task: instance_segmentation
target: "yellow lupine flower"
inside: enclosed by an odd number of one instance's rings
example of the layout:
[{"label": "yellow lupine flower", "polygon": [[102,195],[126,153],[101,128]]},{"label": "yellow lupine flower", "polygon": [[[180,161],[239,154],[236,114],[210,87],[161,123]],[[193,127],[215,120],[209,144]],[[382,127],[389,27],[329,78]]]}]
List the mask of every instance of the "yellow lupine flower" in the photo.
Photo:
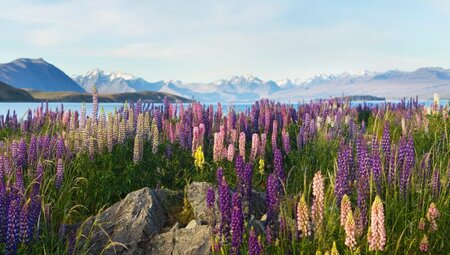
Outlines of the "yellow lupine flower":
[{"label": "yellow lupine flower", "polygon": [[202,146],[198,146],[194,154],[194,163],[197,168],[202,169],[205,161],[204,154],[202,148]]},{"label": "yellow lupine flower", "polygon": [[264,170],[265,164],[264,159],[260,159],[259,162],[259,172],[262,176],[264,174]]}]

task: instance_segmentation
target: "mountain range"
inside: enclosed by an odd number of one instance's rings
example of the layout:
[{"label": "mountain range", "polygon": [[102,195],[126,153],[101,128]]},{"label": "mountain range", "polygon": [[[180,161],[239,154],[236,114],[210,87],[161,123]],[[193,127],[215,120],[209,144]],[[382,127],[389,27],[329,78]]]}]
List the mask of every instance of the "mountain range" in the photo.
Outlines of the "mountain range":
[{"label": "mountain range", "polygon": [[27,88],[44,91],[60,91],[91,92],[95,84],[101,94],[125,93],[151,91],[167,93],[203,102],[247,102],[265,98],[282,101],[296,101],[343,96],[368,95],[393,99],[418,96],[422,99],[430,99],[434,93],[439,93],[442,98],[450,98],[450,70],[438,67],[424,67],[411,72],[395,70],[384,72],[374,72],[366,71],[358,73],[322,74],[306,79],[263,80],[250,74],[232,77],[209,82],[184,82],[177,80],[165,80],[150,82],[130,74],[122,72],[105,72],[99,69],[95,69],[82,75],[74,75],[70,78],[62,71],[41,59],[19,59],[10,63],[0,65],[0,80],[17,88]]},{"label": "mountain range", "polygon": [[393,99],[418,96],[422,99],[430,99],[434,93],[439,93],[442,98],[450,98],[450,69],[445,69],[438,67],[424,67],[411,72],[406,72],[395,70],[384,72],[374,72],[366,71],[354,74],[347,73],[337,74],[322,74],[304,80],[296,79],[287,79],[276,81],[269,80],[265,81],[251,75],[233,76],[228,79],[222,79],[207,83],[195,82],[186,82],[170,80],[153,82],[149,82],[145,80],[123,72],[117,72],[107,73],[98,69],[91,70],[84,75],[71,76],[75,81],[87,91],[90,92],[95,84],[101,93],[122,92],[130,92],[147,90],[165,92],[204,102],[245,102],[257,100],[261,98],[268,98],[281,101],[294,101],[341,96],[368,95]]}]

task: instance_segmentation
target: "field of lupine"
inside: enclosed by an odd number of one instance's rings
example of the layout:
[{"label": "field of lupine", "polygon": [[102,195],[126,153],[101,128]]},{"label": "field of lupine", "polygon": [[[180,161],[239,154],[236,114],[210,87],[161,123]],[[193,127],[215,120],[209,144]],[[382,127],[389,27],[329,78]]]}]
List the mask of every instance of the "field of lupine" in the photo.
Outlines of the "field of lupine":
[{"label": "field of lupine", "polygon": [[[52,112],[44,103],[37,109],[30,109],[24,120],[12,113],[0,117],[0,254],[75,254],[83,254],[87,248],[77,246],[82,232],[73,227],[137,189],[145,187],[181,190],[191,181],[206,181],[214,184],[218,191],[218,197],[211,188],[206,197],[213,242],[211,252],[218,254],[445,254],[450,253],[450,133],[449,109],[436,104],[429,108],[419,104],[415,98],[396,104],[387,103],[370,106],[363,104],[353,108],[348,101],[339,99],[321,100],[295,106],[264,100],[256,102],[243,112],[237,112],[231,107],[224,113],[220,104],[216,107],[193,103],[188,105],[165,103],[158,106],[139,102],[125,105],[112,114],[99,110],[96,92],[93,96],[93,112],[87,113],[83,105],[80,112],[64,111],[63,106]],[[265,231],[257,231],[249,225],[251,189],[266,192],[267,212],[263,217]]]}]

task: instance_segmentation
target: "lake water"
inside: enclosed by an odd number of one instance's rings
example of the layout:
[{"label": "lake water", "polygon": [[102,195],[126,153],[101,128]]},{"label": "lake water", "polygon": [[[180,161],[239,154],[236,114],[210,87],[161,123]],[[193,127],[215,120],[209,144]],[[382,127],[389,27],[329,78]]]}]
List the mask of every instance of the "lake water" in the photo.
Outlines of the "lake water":
[{"label": "lake water", "polygon": [[[17,102],[0,102],[0,115],[6,115],[9,108],[12,114],[13,109],[21,119],[29,109],[34,109],[38,108],[42,104],[39,102],[29,102],[25,103]],[[123,103],[99,103],[99,108],[103,107],[106,113],[113,112],[123,106]],[[228,105],[223,103],[223,111],[226,113],[229,106],[233,106],[236,111],[244,111],[252,104],[248,103],[237,103]],[[80,111],[81,107],[81,103],[72,103],[68,102],[63,104],[65,110]],[[49,108],[53,110],[61,109],[61,102],[49,102]],[[92,103],[86,103],[86,108],[88,114],[92,112]],[[377,104],[384,103],[384,101],[366,101],[367,104]],[[419,101],[420,103],[428,106],[432,104],[431,100],[426,101]],[[441,105],[446,105],[450,102],[447,100],[440,100]],[[362,101],[352,101],[352,105],[355,106],[362,103]],[[387,101],[397,103],[401,101]],[[294,106],[298,105],[298,103],[292,103]],[[218,106],[215,104],[212,105],[216,108]],[[160,105],[159,103],[154,105]]]}]

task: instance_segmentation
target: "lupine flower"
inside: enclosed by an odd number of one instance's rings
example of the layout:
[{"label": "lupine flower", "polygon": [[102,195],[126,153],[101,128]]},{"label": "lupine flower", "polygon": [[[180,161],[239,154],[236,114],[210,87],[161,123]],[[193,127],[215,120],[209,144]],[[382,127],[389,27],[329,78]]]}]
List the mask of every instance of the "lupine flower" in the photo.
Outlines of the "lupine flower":
[{"label": "lupine flower", "polygon": [[[157,126],[156,121],[157,120],[153,119],[151,127],[152,145],[152,152],[154,155],[157,151],[159,144],[159,131]],[[159,112],[158,110],[157,112]]]},{"label": "lupine flower", "polygon": [[433,174],[432,185],[432,189],[434,197],[438,197],[440,192],[441,187],[440,178],[440,171],[437,169],[435,169]]},{"label": "lupine flower", "polygon": [[355,222],[353,216],[351,209],[346,216],[346,221],[344,226],[345,232],[345,245],[352,249],[356,246],[356,242],[355,229],[356,229]]},{"label": "lupine flower", "polygon": [[274,120],[273,123],[272,136],[271,140],[272,146],[272,150],[278,149],[277,148],[277,136],[278,128],[278,124],[277,120]]},{"label": "lupine flower", "polygon": [[278,213],[280,200],[280,185],[279,180],[276,174],[270,174],[268,177],[267,182],[266,195],[268,212],[267,213],[267,220],[269,225],[270,225],[274,222],[275,222],[278,217]]},{"label": "lupine flower", "polygon": [[428,252],[429,246],[428,238],[426,234],[424,234],[424,235],[420,242],[419,246],[419,250],[423,252]]},{"label": "lupine flower", "polygon": [[19,229],[20,207],[20,200],[15,198],[13,198],[10,203],[9,207],[8,208],[8,216],[6,243],[6,254],[12,255],[17,253],[17,251],[19,240],[19,234],[20,236]]},{"label": "lupine flower", "polygon": [[62,185],[64,174],[64,167],[62,159],[60,159],[62,158],[58,159],[56,168],[56,172],[55,185],[56,189],[60,189]]},{"label": "lupine flower", "polygon": [[274,154],[274,158],[273,162],[274,166],[274,172],[277,178],[281,178],[283,181],[285,177],[283,168],[282,155],[280,150],[279,149],[275,149]]},{"label": "lupine flower", "polygon": [[262,133],[264,134],[261,134],[261,138],[260,149],[259,156],[262,158],[264,158],[265,154],[266,145],[267,141],[267,137],[266,133]]},{"label": "lupine flower", "polygon": [[202,170],[204,165],[205,160],[204,155],[202,148],[202,146],[198,146],[194,154],[194,164],[197,168]]},{"label": "lupine flower", "polygon": [[386,174],[389,169],[390,169],[391,145],[389,126],[389,122],[387,121],[385,121],[383,133],[382,135],[381,146],[383,152],[384,158],[384,168]]},{"label": "lupine flower", "polygon": [[6,237],[7,214],[8,212],[7,205],[8,207],[8,202],[6,190],[6,185],[4,181],[4,174],[3,170],[1,166],[1,160],[0,162],[0,243],[4,242]]},{"label": "lupine flower", "polygon": [[97,120],[98,110],[98,91],[96,86],[94,84],[93,91],[93,101],[92,108],[93,106],[92,118],[95,120],[93,121]]},{"label": "lupine flower", "polygon": [[438,228],[437,222],[437,218],[439,218],[440,214],[439,210],[437,209],[435,204],[432,202],[429,207],[427,212],[426,217],[430,223],[430,232],[435,232]]},{"label": "lupine flower", "polygon": [[341,203],[341,200],[344,195],[349,192],[349,162],[351,155],[351,151],[350,149],[346,147],[342,147],[339,152],[338,156],[337,165],[338,167],[336,175],[335,190],[334,190],[338,205]]},{"label": "lupine flower", "polygon": [[253,227],[252,227],[249,234],[248,247],[248,254],[251,255],[258,255],[262,254],[262,248],[261,244],[258,239],[254,230]]},{"label": "lupine flower", "polygon": [[254,133],[252,137],[252,145],[250,155],[250,162],[254,162],[256,158],[259,153],[260,140],[258,134],[256,133]]},{"label": "lupine flower", "polygon": [[289,133],[285,130],[283,128],[282,135],[282,142],[283,148],[286,154],[288,154],[289,153],[291,148],[290,146],[290,142]]},{"label": "lupine flower", "polygon": [[141,147],[142,140],[141,136],[138,134],[136,134],[134,144],[133,157],[133,161],[134,163],[138,163],[142,158],[142,145]]},{"label": "lupine flower", "polygon": [[379,195],[381,193],[382,179],[381,181],[382,176],[381,167],[381,159],[380,159],[378,143],[375,138],[374,140],[373,138],[372,146],[373,150],[372,151],[372,170],[373,176],[375,180],[376,188]]},{"label": "lupine flower", "polygon": [[371,219],[370,230],[368,236],[369,250],[382,251],[384,248],[386,241],[386,236],[384,210],[383,203],[378,195],[377,195],[372,205],[371,212]]},{"label": "lupine flower", "polygon": [[264,173],[265,164],[264,159],[260,158],[258,164],[259,162],[259,166],[258,169],[260,174],[263,175]]},{"label": "lupine flower", "polygon": [[419,220],[418,229],[424,231],[426,226],[425,220],[426,219],[422,218]]},{"label": "lupine flower", "polygon": [[228,161],[233,161],[234,159],[235,149],[233,144],[229,144],[227,151],[227,157]]},{"label": "lupine flower", "polygon": [[30,165],[34,163],[36,161],[37,157],[37,140],[35,136],[33,134],[32,137],[31,136],[28,150],[28,164]]},{"label": "lupine flower", "polygon": [[349,197],[345,194],[342,199],[341,201],[340,212],[340,223],[342,227],[344,227],[347,221],[347,216],[350,211],[351,213],[352,208],[351,207],[351,203]]},{"label": "lupine flower", "polygon": [[206,196],[206,202],[207,212],[208,222],[211,230],[211,234],[214,234],[215,224],[216,226],[215,207],[215,192],[213,188],[212,187],[208,187],[207,193]]},{"label": "lupine flower", "polygon": [[333,245],[331,251],[331,255],[339,255],[339,253],[337,249],[337,246],[335,241],[333,241]]},{"label": "lupine flower", "polygon": [[311,217],[314,224],[316,238],[318,234],[320,236],[323,221],[324,205],[324,181],[320,171],[317,171],[313,179],[313,197],[314,195],[313,204],[311,210]]},{"label": "lupine flower", "polygon": [[239,193],[235,192],[232,197],[232,207],[233,205],[232,212],[231,224],[232,242],[232,253],[234,254],[238,254],[242,241],[244,220],[243,215],[242,206]]},{"label": "lupine flower", "polygon": [[214,134],[214,141],[213,156],[213,160],[216,161],[222,160],[223,156],[224,142],[224,132],[218,132]]},{"label": "lupine flower", "polygon": [[219,186],[219,207],[221,215],[220,230],[221,238],[222,236],[226,243],[229,239],[230,234],[231,212],[231,200],[230,191],[227,183],[224,177],[222,175],[222,179]]},{"label": "lupine flower", "polygon": [[309,224],[309,218],[308,207],[305,200],[305,196],[303,193],[297,205],[297,229],[299,233],[300,233],[302,237],[305,237],[310,235]]},{"label": "lupine flower", "polygon": [[245,158],[245,145],[246,147],[245,143],[246,137],[244,132],[241,132],[239,136],[239,154],[244,160]]}]

